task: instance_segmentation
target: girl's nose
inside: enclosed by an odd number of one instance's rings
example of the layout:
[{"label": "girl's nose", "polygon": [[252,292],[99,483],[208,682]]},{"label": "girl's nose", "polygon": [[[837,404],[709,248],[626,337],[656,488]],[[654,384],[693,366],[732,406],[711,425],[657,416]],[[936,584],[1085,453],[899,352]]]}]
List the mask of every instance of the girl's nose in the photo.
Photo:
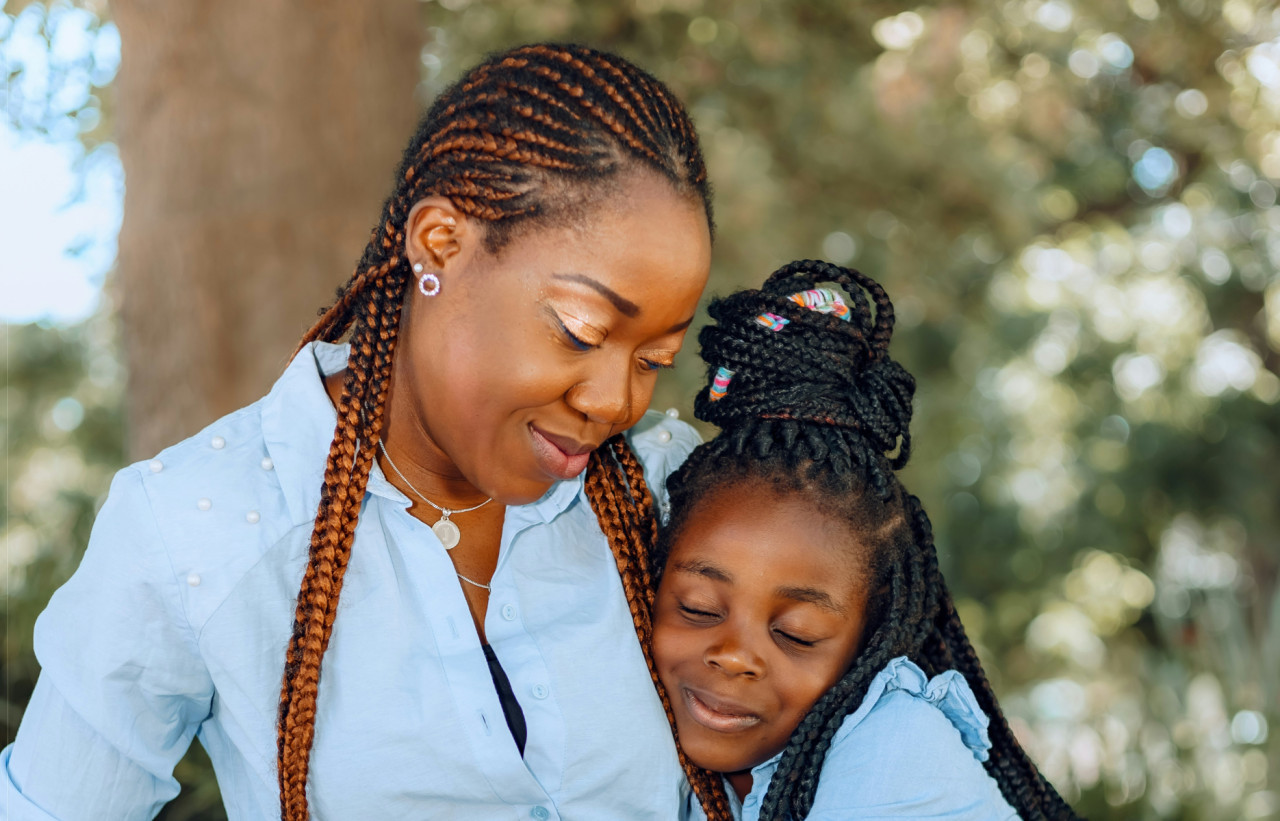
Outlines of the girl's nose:
[{"label": "girl's nose", "polygon": [[724,636],[717,642],[708,647],[704,655],[704,663],[720,670],[729,676],[745,676],[757,680],[765,675],[765,667],[762,658],[752,650],[750,644],[734,634]]}]

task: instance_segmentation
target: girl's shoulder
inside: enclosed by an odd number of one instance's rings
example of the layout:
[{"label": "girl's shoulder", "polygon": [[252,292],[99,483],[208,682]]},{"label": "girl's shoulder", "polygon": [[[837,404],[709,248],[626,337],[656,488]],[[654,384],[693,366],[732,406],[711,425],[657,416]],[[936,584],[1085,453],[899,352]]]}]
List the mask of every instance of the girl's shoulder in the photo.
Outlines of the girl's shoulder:
[{"label": "girl's shoulder", "polygon": [[912,661],[900,656],[889,663],[874,679],[860,708],[846,718],[834,737],[822,768],[809,821],[829,821],[852,817],[881,819],[913,817],[955,821],[1009,821],[1018,818],[983,765],[991,746],[987,733],[988,719],[962,675],[952,670],[930,678]]},{"label": "girl's shoulder", "polygon": [[958,733],[959,740],[978,762],[986,761],[992,745],[988,734],[989,720],[965,678],[957,670],[949,670],[931,678],[917,665],[904,655],[890,661],[873,679],[859,708],[846,718],[833,740],[833,747],[846,743],[851,736],[859,736],[858,745],[875,744],[876,731],[886,726],[896,727],[895,742],[909,738],[912,746],[930,746],[941,741],[940,736],[950,743]]}]

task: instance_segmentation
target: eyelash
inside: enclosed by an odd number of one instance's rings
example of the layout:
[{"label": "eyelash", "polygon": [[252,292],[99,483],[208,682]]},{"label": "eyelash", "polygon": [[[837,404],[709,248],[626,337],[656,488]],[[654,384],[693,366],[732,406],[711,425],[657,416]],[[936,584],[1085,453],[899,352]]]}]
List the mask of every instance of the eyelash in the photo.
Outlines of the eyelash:
[{"label": "eyelash", "polygon": [[556,320],[562,333],[572,346],[581,351],[590,350],[596,346],[581,339],[570,331],[563,321],[558,318]]},{"label": "eyelash", "polygon": [[694,617],[698,619],[706,619],[715,618],[717,614],[699,610],[687,606],[679,603],[678,608],[680,611],[688,616]]},{"label": "eyelash", "polygon": [[[704,621],[717,618],[717,614],[692,608],[683,604],[678,604],[678,609],[693,621]],[[816,642],[802,639],[775,628],[774,633],[788,643],[799,647],[808,648],[815,646]]]},{"label": "eyelash", "polygon": [[[557,318],[557,324],[568,342],[576,349],[584,352],[598,347],[583,340],[570,331],[563,321]],[[654,371],[674,368],[674,363],[670,364],[658,362],[652,360],[640,359],[643,370]]]},{"label": "eyelash", "polygon": [[788,642],[801,647],[813,647],[816,642],[804,640],[779,630],[775,630],[774,632]]}]

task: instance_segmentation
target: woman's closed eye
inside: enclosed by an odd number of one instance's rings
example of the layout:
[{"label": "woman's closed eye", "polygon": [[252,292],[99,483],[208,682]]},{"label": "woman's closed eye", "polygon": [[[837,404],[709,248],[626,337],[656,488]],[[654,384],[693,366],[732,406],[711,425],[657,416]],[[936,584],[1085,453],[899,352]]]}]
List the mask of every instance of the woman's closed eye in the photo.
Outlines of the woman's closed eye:
[{"label": "woman's closed eye", "polygon": [[642,357],[640,361],[642,368],[647,371],[653,371],[674,368],[674,362],[666,362]]},{"label": "woman's closed eye", "polygon": [[564,338],[575,349],[581,351],[586,351],[597,347],[598,343],[594,343],[585,339],[577,333],[570,329],[560,317],[556,315],[555,319]]}]

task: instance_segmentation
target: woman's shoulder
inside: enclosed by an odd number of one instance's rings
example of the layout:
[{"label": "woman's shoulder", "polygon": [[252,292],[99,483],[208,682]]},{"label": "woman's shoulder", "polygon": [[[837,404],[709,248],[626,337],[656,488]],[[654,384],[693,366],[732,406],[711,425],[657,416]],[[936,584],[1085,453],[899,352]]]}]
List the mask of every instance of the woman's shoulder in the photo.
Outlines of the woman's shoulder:
[{"label": "woman's shoulder", "polygon": [[121,471],[110,493],[138,496],[131,509],[148,511],[158,537],[178,567],[213,562],[222,557],[234,562],[241,555],[253,556],[293,528],[313,522],[335,417],[319,375],[342,364],[345,347],[313,344],[297,355],[266,396],[213,422],[196,434]]},{"label": "woman's shoulder", "polygon": [[275,509],[281,494],[280,478],[264,437],[260,401],[225,416],[194,435],[162,451],[154,457],[134,463],[121,472],[136,475],[138,489],[147,497],[158,527],[168,542],[180,543],[196,537],[202,532],[225,529],[233,525],[270,523],[279,518]]},{"label": "woman's shoulder", "polygon": [[661,509],[665,512],[666,506],[665,480],[688,456],[703,441],[695,428],[678,418],[678,412],[673,408],[663,412],[648,410],[640,421],[627,432],[626,437],[644,468],[646,481]]},{"label": "woman's shoulder", "polygon": [[[124,562],[154,555],[148,565],[170,574],[183,591],[199,589],[200,596],[182,595],[190,622],[197,629],[244,574],[298,525],[290,509],[280,475],[263,434],[261,400],[219,419],[195,435],[118,472],[94,526],[89,551]],[[158,584],[159,580],[138,577],[136,584]]]}]

